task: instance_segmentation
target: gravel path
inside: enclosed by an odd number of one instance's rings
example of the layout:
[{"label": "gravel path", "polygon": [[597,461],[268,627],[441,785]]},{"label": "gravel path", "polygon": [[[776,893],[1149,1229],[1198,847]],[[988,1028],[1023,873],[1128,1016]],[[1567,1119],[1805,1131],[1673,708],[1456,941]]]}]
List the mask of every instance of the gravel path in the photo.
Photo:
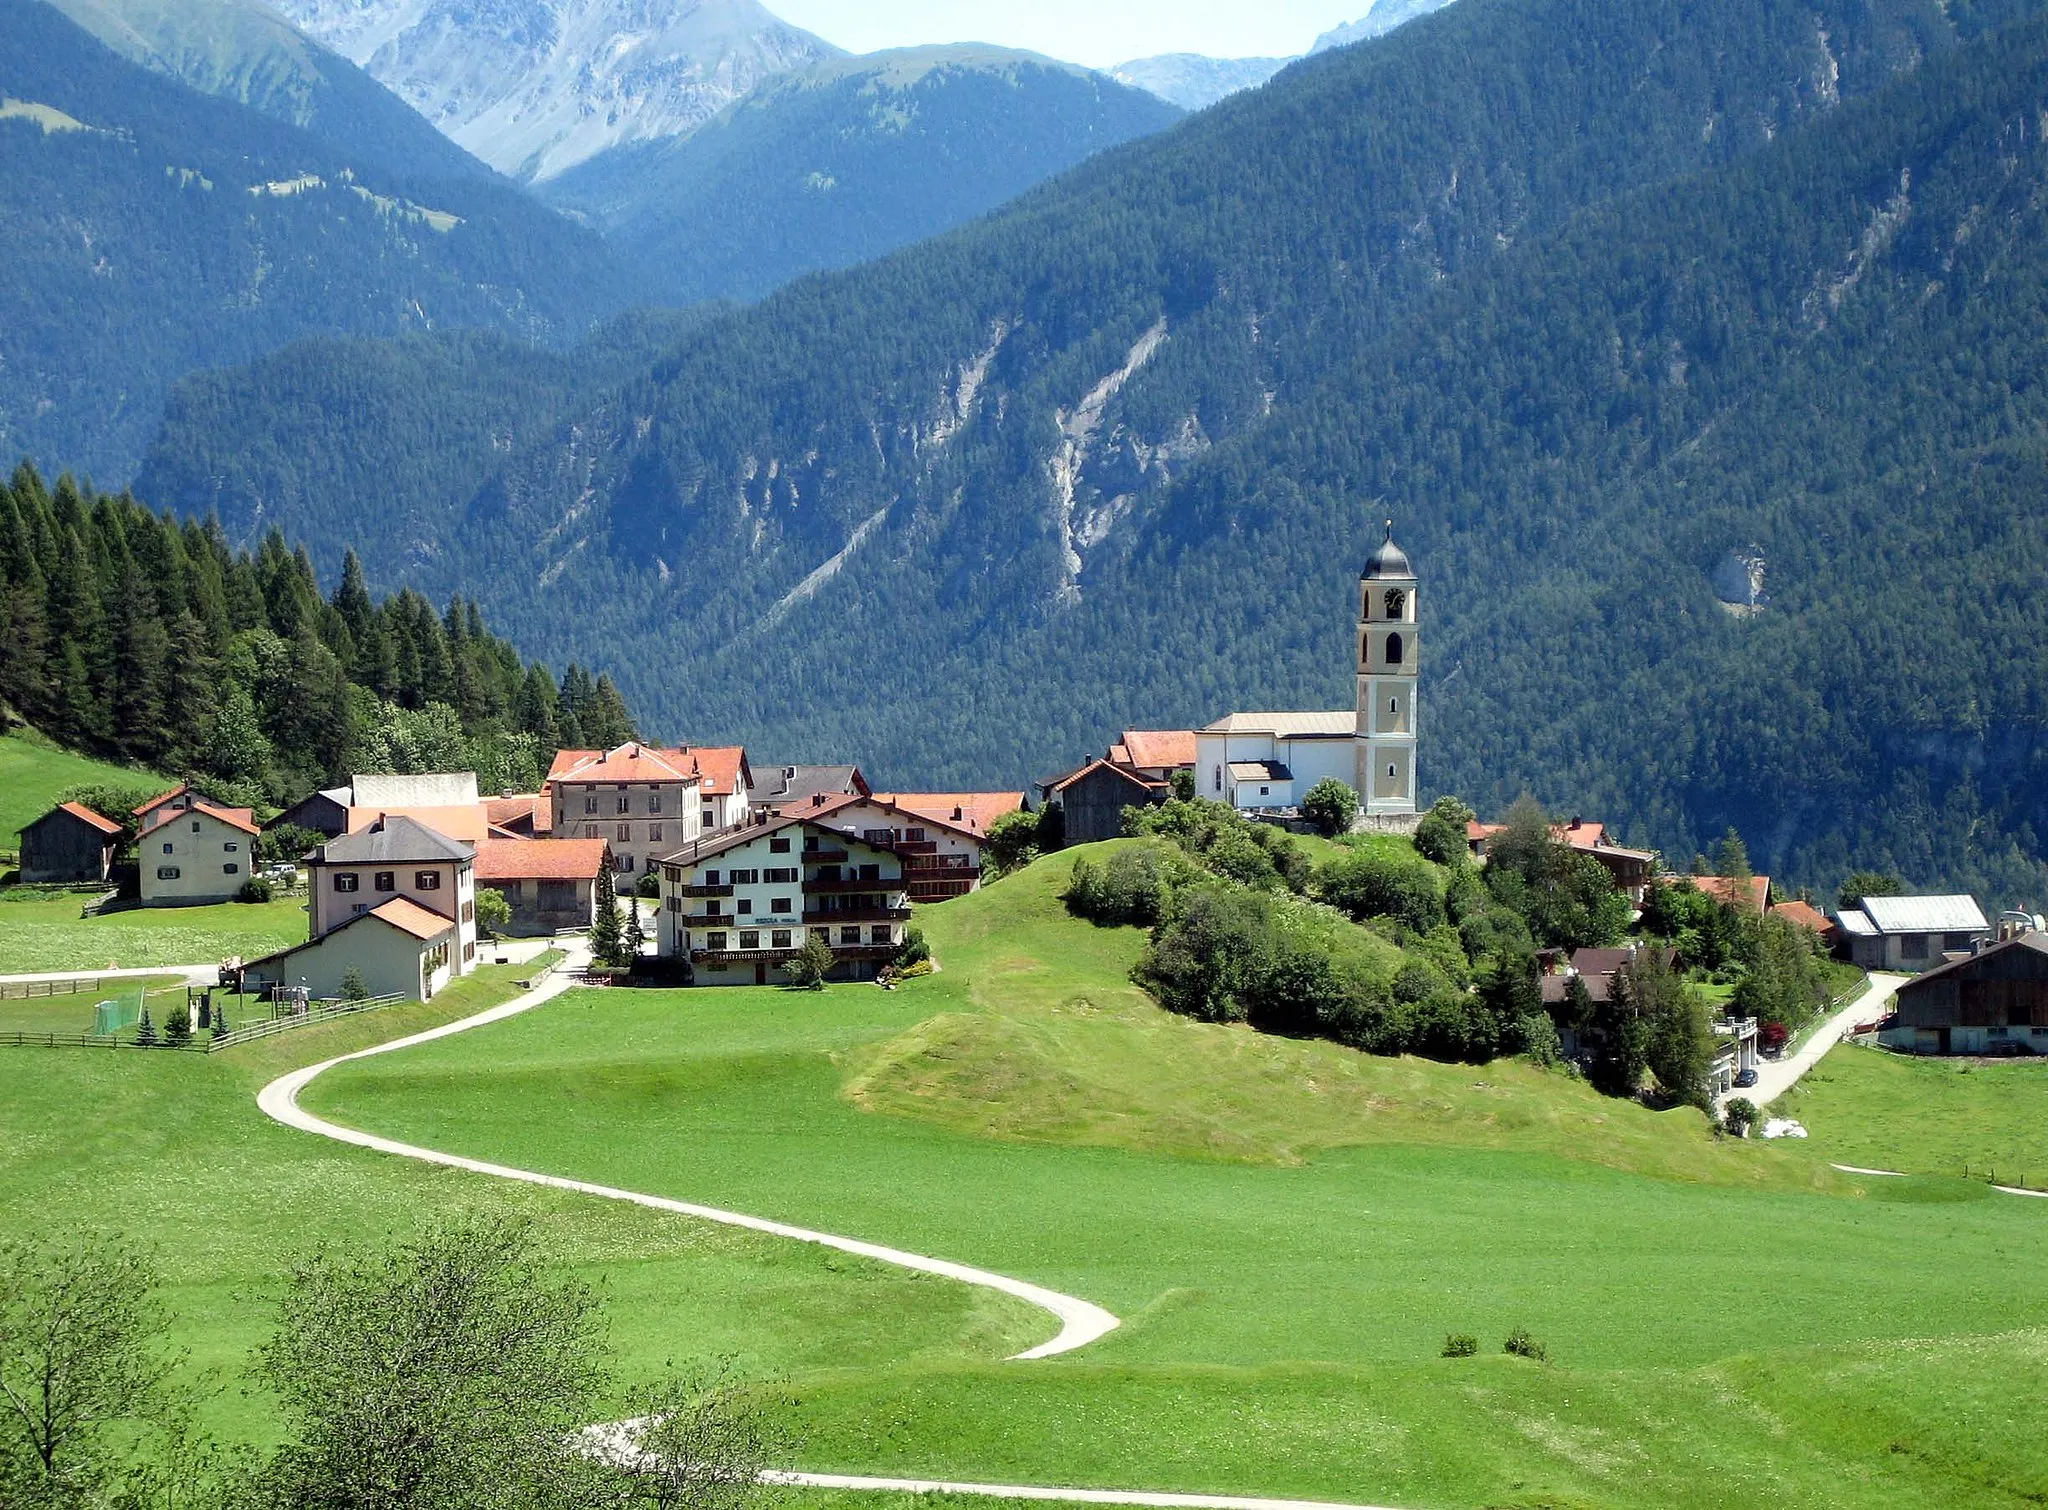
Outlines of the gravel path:
[{"label": "gravel path", "polygon": [[1733,1098],[1746,1098],[1761,1109],[1785,1093],[1843,1038],[1860,1025],[1876,1022],[1885,1016],[1889,1000],[1908,977],[1873,972],[1869,977],[1866,989],[1849,1004],[1823,1023],[1796,1053],[1780,1061],[1761,1060],[1758,1065],[1758,1084],[1750,1088],[1733,1090],[1719,1099],[1722,1107]]}]

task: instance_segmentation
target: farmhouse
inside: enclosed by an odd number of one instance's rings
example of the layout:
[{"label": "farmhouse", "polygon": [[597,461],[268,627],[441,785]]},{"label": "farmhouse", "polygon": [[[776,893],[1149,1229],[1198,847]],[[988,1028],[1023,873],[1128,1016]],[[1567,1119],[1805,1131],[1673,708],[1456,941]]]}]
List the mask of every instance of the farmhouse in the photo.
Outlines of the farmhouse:
[{"label": "farmhouse", "polygon": [[610,751],[566,750],[558,752],[544,784],[549,806],[548,831],[555,837],[608,841],[616,871],[629,877],[653,869],[661,857],[714,832],[744,823],[750,802],[751,773],[741,747],[658,747],[630,742]]},{"label": "farmhouse", "polygon": [[526,934],[586,929],[594,923],[598,875],[612,863],[605,840],[557,839],[512,839],[491,837],[476,846],[475,883],[503,892],[512,910],[512,932]]},{"label": "farmhouse", "polygon": [[1917,971],[1942,963],[1944,956],[1968,952],[1991,936],[1992,929],[1973,897],[1966,895],[1866,897],[1858,906],[1843,908],[1835,918],[1851,962],[1862,968]]},{"label": "farmhouse", "polygon": [[688,962],[698,984],[768,984],[776,967],[794,958],[808,937],[827,944],[833,952],[832,979],[870,979],[900,950],[910,911],[903,856],[892,845],[808,819],[785,816],[761,821],[705,840],[663,858],[657,944],[660,955]]},{"label": "farmhouse", "polygon": [[260,832],[250,809],[219,807],[182,788],[137,809],[144,817],[138,843],[141,900],[146,905],[197,905],[232,900],[252,874],[254,842]]},{"label": "farmhouse", "polygon": [[1064,841],[1069,844],[1092,843],[1121,835],[1124,808],[1161,805],[1171,793],[1163,781],[1149,781],[1128,767],[1100,758],[1092,759],[1076,769],[1039,784],[1043,811],[1058,812]]},{"label": "farmhouse", "polygon": [[1384,543],[1369,559],[1360,577],[1355,658],[1356,706],[1335,712],[1235,713],[1196,731],[1195,777],[1198,794],[1245,810],[1279,812],[1296,809],[1307,792],[1324,779],[1340,780],[1359,793],[1361,809],[1369,817],[1406,817],[1416,813],[1417,674],[1420,656],[1416,578],[1407,555],[1394,543],[1390,521]]},{"label": "farmhouse", "polygon": [[123,834],[121,825],[80,804],[65,801],[20,830],[20,880],[27,884],[76,882],[99,883],[107,881]]},{"label": "farmhouse", "polygon": [[1879,1034],[1881,1041],[1891,1047],[1926,1054],[2048,1053],[2048,935],[2030,931],[1931,970],[1898,988],[1894,1018]]},{"label": "farmhouse", "polygon": [[469,972],[475,960],[474,884],[475,846],[443,835],[406,816],[394,816],[368,829],[330,840],[305,857],[310,879],[310,937],[314,942],[396,897],[443,919],[453,928],[451,968],[456,976]]},{"label": "farmhouse", "polygon": [[403,897],[392,897],[367,910],[353,914],[321,936],[247,964],[241,971],[242,990],[261,993],[275,987],[303,987],[312,998],[341,997],[347,971],[356,969],[367,994],[428,1000],[461,971],[462,951],[456,921]]}]

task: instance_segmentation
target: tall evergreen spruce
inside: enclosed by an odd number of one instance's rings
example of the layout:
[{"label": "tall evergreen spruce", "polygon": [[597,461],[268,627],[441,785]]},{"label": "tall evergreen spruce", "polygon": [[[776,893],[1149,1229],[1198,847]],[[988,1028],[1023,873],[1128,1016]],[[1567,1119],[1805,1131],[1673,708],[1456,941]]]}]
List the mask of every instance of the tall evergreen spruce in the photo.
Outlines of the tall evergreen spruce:
[{"label": "tall evergreen spruce", "polygon": [[596,911],[591,933],[592,958],[600,965],[613,966],[625,963],[623,945],[622,924],[613,874],[608,865],[600,869],[596,885]]}]

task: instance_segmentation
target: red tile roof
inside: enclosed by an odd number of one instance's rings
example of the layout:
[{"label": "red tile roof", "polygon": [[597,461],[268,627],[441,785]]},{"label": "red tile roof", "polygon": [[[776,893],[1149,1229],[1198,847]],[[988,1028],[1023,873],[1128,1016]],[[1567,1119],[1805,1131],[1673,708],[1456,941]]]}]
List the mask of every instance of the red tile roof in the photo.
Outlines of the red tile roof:
[{"label": "red tile roof", "polygon": [[157,807],[191,790],[189,783],[181,784],[131,809],[133,815],[139,816],[148,813]]},{"label": "red tile roof", "polygon": [[58,809],[85,822],[101,833],[110,837],[118,834],[123,830],[121,825],[108,819],[91,809],[75,802],[62,802]]},{"label": "red tile roof", "polygon": [[1771,915],[1783,918],[1797,926],[1803,927],[1825,937],[1838,931],[1832,920],[1804,900],[1794,900],[1772,906],[1769,910]]},{"label": "red tile roof", "polygon": [[478,883],[529,879],[594,880],[607,861],[608,843],[600,839],[486,839],[479,844],[474,872]]},{"label": "red tile roof", "polygon": [[1191,730],[1154,731],[1144,730],[1125,730],[1121,741],[1127,752],[1129,765],[1144,768],[1167,768],[1192,767],[1196,759],[1196,734]]},{"label": "red tile roof", "polygon": [[923,819],[966,829],[983,835],[997,818],[1022,809],[1026,794],[1019,792],[876,793],[873,800],[890,805]]},{"label": "red tile roof", "polygon": [[708,795],[732,795],[746,767],[744,747],[690,747],[662,748],[630,742],[611,751],[565,750],[557,752],[546,779],[548,783],[569,780],[630,784],[701,782]]},{"label": "red tile roof", "polygon": [[1769,877],[1760,876],[1738,879],[1713,876],[1689,876],[1663,875],[1658,879],[1667,884],[1675,884],[1680,881],[1690,881],[1698,891],[1722,903],[1761,916],[1765,912],[1769,894]]},{"label": "red tile roof", "polygon": [[538,807],[547,800],[540,794],[520,794],[485,799],[484,806],[488,822],[493,825],[506,825],[532,820]]},{"label": "red tile roof", "polygon": [[142,831],[147,833],[189,813],[203,813],[251,835],[259,835],[260,829],[253,819],[253,810],[249,808],[227,808],[218,806],[196,797],[188,808],[172,809],[158,809],[150,814],[149,821]]},{"label": "red tile roof", "polygon": [[422,941],[432,940],[454,927],[452,920],[404,897],[396,897],[370,910],[368,914],[394,926]]}]

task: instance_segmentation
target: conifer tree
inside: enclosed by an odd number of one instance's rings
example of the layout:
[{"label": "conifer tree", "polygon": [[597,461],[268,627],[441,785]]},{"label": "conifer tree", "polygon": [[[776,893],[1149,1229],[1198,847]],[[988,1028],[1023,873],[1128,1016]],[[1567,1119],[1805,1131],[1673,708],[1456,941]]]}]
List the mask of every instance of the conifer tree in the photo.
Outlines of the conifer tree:
[{"label": "conifer tree", "polygon": [[591,932],[592,957],[599,965],[616,965],[624,963],[622,925],[612,869],[608,864],[600,868],[596,884],[596,910]]}]

